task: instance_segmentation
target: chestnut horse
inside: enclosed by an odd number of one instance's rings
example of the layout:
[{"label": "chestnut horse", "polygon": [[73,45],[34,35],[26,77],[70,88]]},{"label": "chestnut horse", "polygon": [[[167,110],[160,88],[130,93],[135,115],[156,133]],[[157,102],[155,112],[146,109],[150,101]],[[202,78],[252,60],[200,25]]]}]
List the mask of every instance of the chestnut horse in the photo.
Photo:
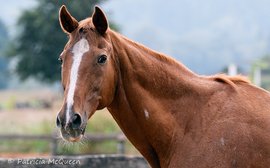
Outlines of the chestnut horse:
[{"label": "chestnut horse", "polygon": [[253,167],[270,167],[270,94],[266,91],[256,87],[241,77],[229,77],[224,75],[206,76],[201,76],[194,73],[181,64],[169,57],[156,52],[126,38],[110,29],[105,15],[100,8],[96,6],[93,16],[79,22],[67,11],[66,7],[62,6],[59,13],[59,18],[62,30],[69,35],[69,40],[59,58],[62,62],[62,83],[64,90],[64,103],[57,117],[57,124],[61,131],[62,136],[65,140],[75,142],[80,140],[84,133],[88,119],[93,115],[95,111],[106,107],[127,137],[146,159],[153,168],[204,168],[217,167],[221,168],[238,167],[242,168]]}]

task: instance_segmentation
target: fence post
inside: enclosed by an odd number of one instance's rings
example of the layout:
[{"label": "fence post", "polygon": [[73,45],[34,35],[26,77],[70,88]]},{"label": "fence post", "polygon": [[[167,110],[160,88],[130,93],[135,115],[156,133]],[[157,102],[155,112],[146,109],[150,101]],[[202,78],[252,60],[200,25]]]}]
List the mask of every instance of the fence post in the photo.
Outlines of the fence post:
[{"label": "fence post", "polygon": [[117,140],[118,144],[117,145],[117,150],[118,154],[125,154],[125,136],[123,134],[119,134],[121,135],[118,135]]},{"label": "fence post", "polygon": [[53,156],[57,155],[57,146],[58,148],[57,141],[56,134],[57,133],[53,132],[51,138],[51,155]]}]

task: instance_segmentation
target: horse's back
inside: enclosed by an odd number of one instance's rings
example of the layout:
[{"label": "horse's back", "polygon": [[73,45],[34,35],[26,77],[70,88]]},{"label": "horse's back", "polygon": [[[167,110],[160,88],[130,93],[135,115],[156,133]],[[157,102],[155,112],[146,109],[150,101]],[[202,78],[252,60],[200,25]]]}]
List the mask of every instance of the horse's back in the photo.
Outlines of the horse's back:
[{"label": "horse's back", "polygon": [[247,83],[241,83],[237,84],[235,93],[228,94],[227,100],[224,100],[224,105],[221,109],[222,115],[212,124],[212,137],[216,138],[214,143],[212,145],[217,146],[216,150],[213,154],[225,159],[226,167],[268,167],[270,164],[270,93]]},{"label": "horse's back", "polygon": [[[199,109],[203,112],[197,121],[197,131],[194,131],[194,135],[187,133],[183,140],[185,142],[181,142],[186,147],[182,147],[182,151],[175,156],[175,160],[180,160],[175,162],[183,167],[225,167],[223,168],[236,167],[242,168],[251,167],[268,167],[270,164],[270,94],[263,90],[248,84],[244,83],[242,84],[237,84],[235,90],[228,87],[228,89],[224,89],[215,95],[213,97],[204,109]],[[210,103],[212,109],[208,109]]]}]

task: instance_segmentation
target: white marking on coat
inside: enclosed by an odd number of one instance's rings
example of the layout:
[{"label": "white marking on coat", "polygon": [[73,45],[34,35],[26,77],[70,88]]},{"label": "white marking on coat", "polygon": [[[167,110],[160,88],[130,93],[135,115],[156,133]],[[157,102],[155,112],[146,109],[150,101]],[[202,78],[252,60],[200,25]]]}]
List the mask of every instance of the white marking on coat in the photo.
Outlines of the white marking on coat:
[{"label": "white marking on coat", "polygon": [[225,143],[223,136],[220,140],[221,143],[224,147]]},{"label": "white marking on coat", "polygon": [[89,45],[88,41],[84,38],[82,38],[74,45],[72,50],[73,56],[73,61],[70,73],[70,78],[67,97],[67,104],[66,119],[66,123],[69,121],[70,117],[71,108],[72,108],[74,101],[74,94],[76,89],[76,85],[78,76],[78,73],[81,61],[84,54],[85,53],[88,51],[89,51]]},{"label": "white marking on coat", "polygon": [[144,112],[146,119],[149,119],[149,112],[145,109],[144,108]]}]

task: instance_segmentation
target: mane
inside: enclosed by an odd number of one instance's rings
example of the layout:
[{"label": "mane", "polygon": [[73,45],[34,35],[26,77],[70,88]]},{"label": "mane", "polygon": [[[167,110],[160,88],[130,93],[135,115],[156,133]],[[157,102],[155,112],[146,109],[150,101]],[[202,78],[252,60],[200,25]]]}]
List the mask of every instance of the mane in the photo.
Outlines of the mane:
[{"label": "mane", "polygon": [[[186,68],[183,64],[164,54],[162,54],[151,49],[147,47],[124,36],[112,30],[111,29],[111,34],[112,32],[113,36],[120,37],[130,44],[131,45],[137,48],[141,48],[142,49],[147,53],[152,56],[160,60],[161,61],[168,63],[172,65],[175,65],[180,68],[184,69],[189,72],[193,73],[190,69]],[[227,84],[231,86],[235,89],[236,88],[236,84],[240,83],[244,83],[249,84],[250,82],[247,78],[241,75],[231,76],[230,76],[223,74],[218,74],[213,76],[207,77],[215,81]]]},{"label": "mane", "polygon": [[225,74],[218,74],[211,77],[214,81],[215,81],[223,83],[228,84],[234,88],[237,86],[235,85],[241,83],[250,84],[250,80],[246,77],[241,75],[231,76],[229,76]]},{"label": "mane", "polygon": [[179,62],[178,62],[165,54],[155,51],[145,46],[144,45],[134,41],[126,37],[121,34],[119,34],[119,33],[112,30],[111,31],[112,33],[118,36],[119,36],[129,43],[136,47],[143,49],[144,51],[150,55],[155,55],[157,59],[162,60],[160,61],[164,61],[171,64],[175,64],[179,65]]}]

